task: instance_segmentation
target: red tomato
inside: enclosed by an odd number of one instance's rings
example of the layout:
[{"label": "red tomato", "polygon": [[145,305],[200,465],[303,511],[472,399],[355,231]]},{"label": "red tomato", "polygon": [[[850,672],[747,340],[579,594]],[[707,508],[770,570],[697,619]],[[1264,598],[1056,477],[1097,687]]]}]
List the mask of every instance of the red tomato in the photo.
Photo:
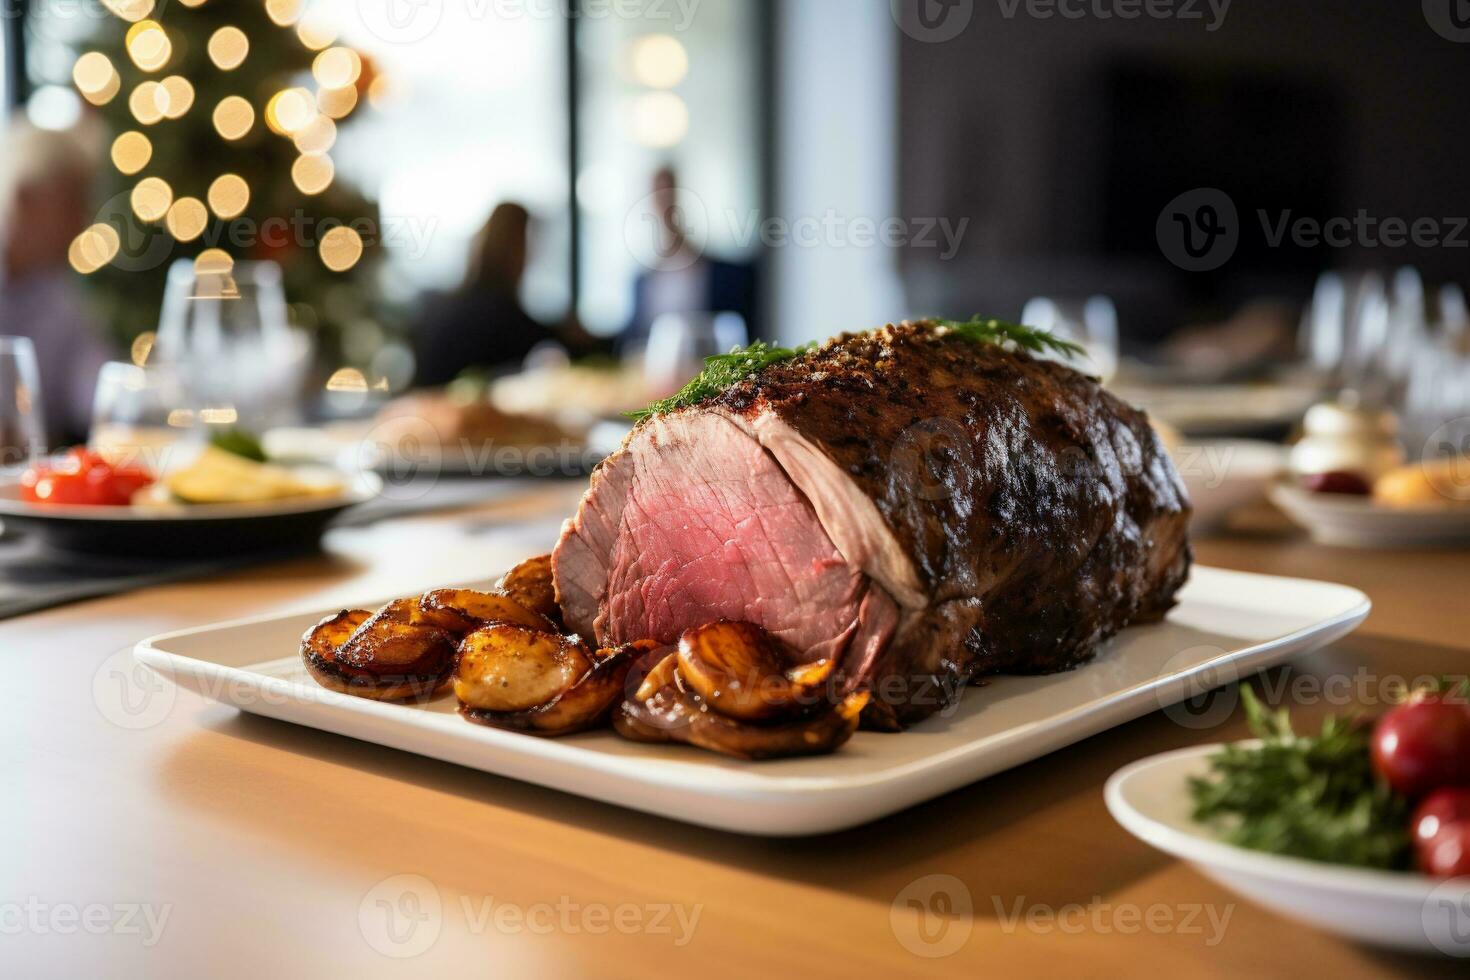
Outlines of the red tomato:
[{"label": "red tomato", "polygon": [[1444,829],[1460,822],[1470,822],[1470,786],[1436,790],[1427,797],[1415,811],[1411,825],[1414,843],[1421,851],[1433,842]]},{"label": "red tomato", "polygon": [[1318,493],[1367,496],[1372,494],[1372,488],[1366,479],[1358,473],[1347,471],[1332,471],[1324,473],[1306,475],[1302,480],[1303,489]]},{"label": "red tomato", "polygon": [[1429,697],[1415,700],[1396,708],[1379,721],[1373,732],[1372,755],[1376,771],[1393,789],[1407,796],[1416,798],[1437,788],[1470,785],[1470,707]]},{"label": "red tomato", "polygon": [[1443,828],[1430,844],[1419,852],[1420,869],[1431,876],[1445,878],[1470,876],[1470,821],[1459,821]]},{"label": "red tomato", "polygon": [[155,482],[149,472],[137,466],[111,464],[96,454],[83,449],[73,449],[57,461],[33,466],[21,477],[21,498],[32,503],[55,505],[120,506],[130,504],[134,492]]}]

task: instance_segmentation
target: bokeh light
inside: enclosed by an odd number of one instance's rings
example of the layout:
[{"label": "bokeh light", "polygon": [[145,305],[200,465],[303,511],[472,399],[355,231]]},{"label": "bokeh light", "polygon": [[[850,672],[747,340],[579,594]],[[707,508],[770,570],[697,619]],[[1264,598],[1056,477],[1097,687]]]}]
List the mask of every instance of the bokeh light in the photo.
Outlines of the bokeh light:
[{"label": "bokeh light", "polygon": [[110,155],[114,165],[123,175],[134,175],[147,166],[152,157],[153,149],[151,142],[145,135],[137,131],[128,131],[119,135],[113,142]]},{"label": "bokeh light", "polygon": [[129,108],[135,118],[145,126],[155,124],[164,118],[164,112],[167,107],[168,97],[167,91],[156,81],[143,81],[133,90],[129,97]]},{"label": "bokeh light", "polygon": [[247,36],[238,28],[231,26],[219,28],[210,38],[207,45],[208,55],[216,67],[223,71],[230,71],[240,66],[247,57],[249,50],[249,42]]},{"label": "bokeh light", "polygon": [[178,119],[183,117],[193,105],[195,98],[194,88],[188,80],[178,75],[172,75],[161,80],[160,85],[165,93],[166,103],[162,108],[164,116],[169,119]]},{"label": "bokeh light", "polygon": [[356,231],[346,226],[335,226],[323,236],[319,246],[319,254],[324,265],[330,270],[336,272],[344,272],[355,266],[362,256],[364,247],[361,237]]},{"label": "bokeh light", "polygon": [[323,89],[318,92],[316,100],[318,109],[327,116],[336,119],[342,119],[349,115],[356,106],[358,99],[358,94],[354,85],[341,88],[331,89]]},{"label": "bokeh light", "polygon": [[125,45],[129,56],[140,69],[151,73],[160,69],[168,62],[172,52],[172,43],[160,24],[151,20],[141,20],[131,26],[126,34]]},{"label": "bokeh light", "polygon": [[247,100],[239,96],[227,96],[218,103],[213,114],[214,127],[221,137],[231,141],[240,139],[247,135],[253,126],[255,118],[254,109]]},{"label": "bokeh light", "polygon": [[172,236],[180,242],[189,242],[202,234],[208,224],[209,216],[204,204],[196,198],[182,197],[175,201],[166,214],[165,225]]},{"label": "bokeh light", "polygon": [[631,72],[635,81],[651,88],[665,89],[672,88],[682,82],[687,75],[689,67],[689,57],[683,44],[676,38],[667,34],[651,34],[636,39],[631,43],[630,54]]},{"label": "bokeh light", "polygon": [[147,17],[152,13],[154,6],[154,0],[102,0],[104,6],[118,17],[129,22],[137,22]]},{"label": "bokeh light", "polygon": [[139,219],[145,222],[155,222],[161,220],[167,213],[173,201],[173,190],[167,182],[157,177],[149,177],[143,179],[136,185],[131,194],[132,209]]},{"label": "bokeh light", "polygon": [[642,145],[653,148],[667,148],[677,145],[687,135],[689,127],[689,113],[686,105],[680,97],[670,92],[650,92],[637,97],[632,104],[630,126],[634,139]]},{"label": "bokeh light", "polygon": [[293,163],[291,172],[293,183],[303,194],[312,195],[320,193],[329,187],[335,175],[335,167],[330,157],[323,153],[309,153],[298,157]]},{"label": "bokeh light", "polygon": [[94,224],[75,237],[68,250],[68,260],[73,269],[82,274],[91,274],[107,264],[115,257],[120,247],[120,236],[112,226],[105,224]]},{"label": "bokeh light", "polygon": [[361,57],[353,49],[342,47],[332,47],[320,53],[313,61],[312,72],[315,79],[322,87],[330,89],[345,87],[356,83],[361,74],[362,66]]},{"label": "bokeh light", "polygon": [[248,206],[251,197],[249,186],[243,178],[235,174],[225,174],[215,180],[210,186],[206,194],[210,209],[220,218],[228,220],[240,216]]}]

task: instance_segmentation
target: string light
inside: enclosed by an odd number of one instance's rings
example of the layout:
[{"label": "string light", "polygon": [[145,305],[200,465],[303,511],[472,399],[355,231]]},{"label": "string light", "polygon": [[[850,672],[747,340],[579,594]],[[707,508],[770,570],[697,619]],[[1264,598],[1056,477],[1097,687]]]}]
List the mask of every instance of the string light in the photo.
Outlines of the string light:
[{"label": "string light", "polygon": [[68,260],[73,269],[84,275],[91,274],[109,263],[116,255],[120,247],[120,237],[114,228],[106,224],[94,224],[75,237],[68,249]]},{"label": "string light", "polygon": [[295,160],[292,167],[292,181],[303,194],[312,195],[320,193],[329,187],[334,177],[335,169],[332,160],[323,153],[312,153],[302,155]]},{"label": "string light", "polygon": [[103,5],[110,11],[123,20],[130,22],[140,21],[152,13],[154,6],[154,0],[103,0]]},{"label": "string light", "polygon": [[323,88],[332,89],[341,88],[355,84],[361,75],[362,65],[361,57],[351,49],[343,47],[333,47],[322,52],[314,59],[312,69],[313,76]]},{"label": "string light", "polygon": [[195,92],[193,87],[183,76],[173,75],[165,78],[159,83],[165,94],[167,104],[162,108],[165,118],[174,119],[182,118],[194,104]]},{"label": "string light", "polygon": [[163,118],[168,99],[167,91],[156,81],[143,81],[133,90],[129,97],[129,108],[136,119],[145,126],[156,124]]},{"label": "string light", "polygon": [[364,247],[361,237],[355,230],[343,225],[334,227],[324,234],[319,246],[319,255],[324,265],[333,272],[344,272],[355,266],[362,256]]},{"label": "string light", "polygon": [[316,113],[310,92],[303,88],[297,87],[277,92],[268,102],[264,111],[265,119],[268,127],[279,135],[291,135],[308,125]]},{"label": "string light", "polygon": [[207,43],[207,52],[214,65],[222,71],[232,71],[243,63],[249,53],[249,40],[242,30],[232,26],[227,26],[216,30]]},{"label": "string light", "polygon": [[323,89],[318,92],[316,101],[318,110],[324,114],[334,119],[342,119],[351,114],[358,101],[358,94],[354,85],[341,88],[331,89]]},{"label": "string light", "polygon": [[173,201],[173,190],[167,182],[157,177],[147,177],[137,184],[131,194],[132,209],[139,219],[145,222],[157,222],[165,216]]},{"label": "string light", "polygon": [[177,199],[168,210],[165,221],[165,225],[172,236],[181,243],[191,241],[201,235],[208,223],[208,212],[202,202],[192,196]]},{"label": "string light", "polygon": [[147,72],[153,72],[162,68],[168,61],[172,53],[171,42],[160,24],[151,20],[140,20],[127,30],[125,46],[130,57],[139,68]]},{"label": "string light", "polygon": [[246,181],[240,176],[233,174],[226,174],[213,181],[206,194],[210,209],[217,217],[227,220],[237,217],[247,208],[250,200],[250,190]]},{"label": "string light", "polygon": [[137,131],[128,131],[119,135],[114,141],[111,148],[111,158],[114,165],[122,174],[131,176],[142,170],[151,159],[153,151],[152,145],[146,136]]},{"label": "string light", "polygon": [[216,130],[222,138],[231,141],[243,138],[253,127],[255,119],[254,109],[247,100],[239,96],[227,96],[218,103],[213,114],[213,123]]},{"label": "string light", "polygon": [[202,275],[218,275],[229,274],[234,268],[234,259],[222,249],[216,248],[208,248],[203,251],[195,258],[194,267],[196,273]]}]

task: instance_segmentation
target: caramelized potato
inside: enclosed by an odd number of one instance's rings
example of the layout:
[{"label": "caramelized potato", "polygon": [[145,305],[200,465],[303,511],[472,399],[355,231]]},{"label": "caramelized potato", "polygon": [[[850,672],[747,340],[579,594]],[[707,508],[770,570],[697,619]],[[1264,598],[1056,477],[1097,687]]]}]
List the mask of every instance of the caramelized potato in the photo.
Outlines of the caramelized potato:
[{"label": "caramelized potato", "polygon": [[543,555],[523,562],[511,569],[498,583],[498,588],[529,610],[545,617],[555,623],[561,623],[560,608],[556,600],[552,574],[551,555]]},{"label": "caramelized potato", "polygon": [[403,609],[392,604],[378,613],[345,610],[320,622],[305,634],[302,643],[303,660],[311,677],[323,686],[336,691],[379,700],[404,700],[431,697],[447,685],[454,658],[454,645],[448,636],[437,630],[401,622],[398,618]]},{"label": "caramelized potato", "polygon": [[555,737],[583,731],[601,724],[615,705],[622,700],[627,675],[635,660],[643,651],[631,645],[613,650],[599,651],[599,656],[588,672],[567,690],[547,703],[520,712],[492,712],[462,704],[460,710],[465,718],[480,724],[547,737]]},{"label": "caramelized potato", "polygon": [[507,623],[496,623],[470,633],[460,643],[460,660],[454,676],[454,689],[461,702],[471,708],[494,712],[524,711],[544,705],[566,692],[592,668],[592,658],[580,641]]},{"label": "caramelized potato", "polygon": [[804,702],[812,703],[820,696],[820,690],[835,666],[830,660],[794,667],[789,677],[784,667],[796,654],[754,624],[723,621],[688,630],[681,636],[677,655],[679,675],[692,691],[720,713],[737,720],[760,721],[793,716],[801,711]]},{"label": "caramelized potato", "polygon": [[457,626],[451,631],[464,634],[491,623],[506,623],[544,632],[557,632],[555,625],[545,617],[529,609],[510,595],[497,592],[490,593],[464,589],[443,589],[427,592],[417,601],[424,617],[435,617],[444,622],[453,622]]}]

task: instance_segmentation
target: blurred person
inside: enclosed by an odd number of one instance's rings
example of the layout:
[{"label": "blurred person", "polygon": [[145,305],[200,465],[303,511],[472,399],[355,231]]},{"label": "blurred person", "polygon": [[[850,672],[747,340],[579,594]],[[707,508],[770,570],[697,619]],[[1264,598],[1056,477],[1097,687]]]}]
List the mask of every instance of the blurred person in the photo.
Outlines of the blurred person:
[{"label": "blurred person", "polygon": [[662,315],[670,313],[708,313],[735,312],[744,319],[747,331],[752,338],[760,336],[757,321],[756,284],[754,270],[750,265],[712,258],[690,240],[682,220],[678,200],[679,185],[676,170],[666,165],[655,172],[652,182],[652,202],[658,217],[661,239],[656,267],[638,277],[634,286],[634,308],[632,318],[620,341],[622,349],[629,350],[646,343],[653,323]]},{"label": "blurred person", "polygon": [[416,383],[421,386],[444,386],[469,368],[490,371],[519,368],[533,348],[550,341],[561,345],[574,355],[588,352],[595,342],[574,322],[555,329],[539,322],[525,311],[518,296],[527,263],[531,216],[523,206],[509,202],[498,204],[476,237],[466,276],[458,290],[430,301],[414,333],[417,362]]},{"label": "blurred person", "polygon": [[91,223],[90,202],[98,158],[96,134],[84,127],[66,131],[48,131],[18,119],[7,126],[0,149],[0,335],[30,337],[36,350],[41,382],[41,402],[52,446],[86,438],[99,369],[115,355],[84,298],[80,281],[68,263],[68,250],[73,239]]}]

